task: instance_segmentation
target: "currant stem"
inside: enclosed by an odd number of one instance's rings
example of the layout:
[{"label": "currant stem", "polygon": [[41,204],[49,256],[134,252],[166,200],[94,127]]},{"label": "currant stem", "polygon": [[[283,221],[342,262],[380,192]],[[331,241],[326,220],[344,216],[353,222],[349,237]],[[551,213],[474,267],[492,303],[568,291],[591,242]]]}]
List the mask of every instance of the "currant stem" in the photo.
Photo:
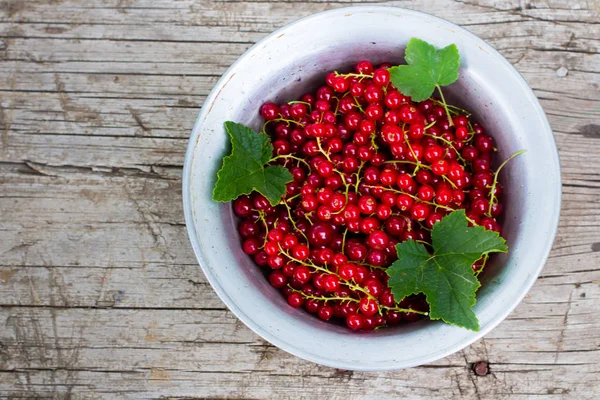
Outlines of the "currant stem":
[{"label": "currant stem", "polygon": [[338,76],[349,77],[354,77],[359,78],[359,81],[366,78],[373,78],[373,74],[352,73],[342,74],[341,74],[336,71],[334,72],[337,78]]},{"label": "currant stem", "polygon": [[[463,109],[453,105],[447,103],[447,107],[452,110],[450,112],[457,115],[461,112],[466,116],[469,117],[471,116],[471,113]],[[433,103],[444,106],[444,103],[440,101],[433,98],[430,99]]]},{"label": "currant stem", "polygon": [[457,156],[458,159],[464,164],[466,164],[466,162],[459,152],[454,146],[451,141],[449,141],[444,138],[440,136],[436,136],[431,134],[426,133],[425,136],[431,137],[437,140],[441,140],[444,143],[449,146],[456,152]]},{"label": "currant stem", "polygon": [[491,217],[492,207],[496,199],[495,192],[498,181],[498,176],[503,167],[511,160],[527,151],[524,149],[514,153],[509,157],[499,166],[494,175],[493,185],[492,183],[488,212],[487,215]]},{"label": "currant stem", "polygon": [[[330,296],[332,297],[322,296],[318,296],[307,294],[301,290],[295,289],[288,284],[291,291],[299,294],[308,299],[326,302],[329,301],[338,301],[345,302],[343,301],[351,302],[360,303],[361,300],[350,297]],[[379,304],[378,301],[378,307],[385,310],[394,311],[405,313],[414,313],[427,316],[429,313],[424,311],[416,310],[409,308],[391,307]]]},{"label": "currant stem", "polygon": [[299,232],[305,239],[308,243],[308,238],[304,232],[298,228],[294,219],[292,215],[291,209],[287,202],[295,198],[301,194],[298,194],[288,199],[283,201],[283,205],[286,207],[289,219],[295,231]]},{"label": "currant stem", "polygon": [[441,205],[431,202],[425,201],[419,198],[419,197],[406,192],[395,189],[385,187],[381,186],[369,185],[365,185],[365,187],[370,188],[377,189],[381,189],[385,191],[390,191],[395,193],[404,194],[410,197],[414,200],[427,204],[432,206],[442,208],[450,211],[454,211],[456,210],[450,207]]},{"label": "currant stem", "polygon": [[437,88],[440,95],[441,99],[443,103],[443,106],[445,109],[449,123],[450,127],[454,125],[451,117],[449,109],[442,91],[441,87],[438,85],[436,85],[436,89]]},{"label": "currant stem", "polygon": [[290,154],[286,154],[288,155],[278,155],[270,159],[269,162],[271,162],[275,161],[279,159],[292,159],[302,163],[306,165],[309,169],[309,171],[311,170],[310,165],[310,164],[303,159],[300,158],[292,155]]},{"label": "currant stem", "polygon": [[486,253],[484,256],[483,255],[484,259],[482,263],[481,268],[476,272],[475,273],[475,277],[478,277],[481,272],[482,272],[485,267],[489,257],[489,253]]},{"label": "currant stem", "polygon": [[291,260],[300,264],[324,273],[337,276],[344,285],[348,286],[348,288],[352,290],[361,292],[367,296],[372,299],[377,300],[376,298],[369,293],[366,289],[359,285],[357,285],[349,281],[344,279],[336,273],[333,272],[326,268],[321,267],[311,262],[302,261],[294,257],[285,251],[279,245],[281,253],[288,257]]},{"label": "currant stem", "polygon": [[[395,164],[393,163],[402,164],[406,164],[417,165],[417,163],[413,161],[403,160],[390,160],[392,161],[387,161],[384,163],[389,164]],[[455,189],[457,188],[456,184],[450,180],[447,176],[443,175],[441,177],[447,182]],[[426,164],[420,163],[419,166],[426,169],[431,170],[432,170],[432,168]]]}]

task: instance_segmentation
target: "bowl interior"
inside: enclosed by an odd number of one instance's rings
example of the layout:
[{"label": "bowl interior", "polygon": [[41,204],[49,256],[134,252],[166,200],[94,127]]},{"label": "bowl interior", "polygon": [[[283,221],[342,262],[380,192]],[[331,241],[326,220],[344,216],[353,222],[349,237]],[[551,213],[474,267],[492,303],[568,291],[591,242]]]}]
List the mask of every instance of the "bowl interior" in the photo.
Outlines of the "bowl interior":
[{"label": "bowl interior", "polygon": [[[207,100],[197,121],[188,151],[184,176],[184,200],[189,233],[198,258],[211,284],[234,313],[261,336],[287,351],[318,363],[346,369],[375,370],[407,367],[438,359],[471,343],[498,323],[515,307],[534,281],[543,265],[554,236],[560,202],[560,178],[555,144],[545,116],[532,92],[517,72],[493,49],[463,29],[428,15],[395,8],[375,7],[355,7],[315,15],[277,31],[248,51],[224,76]],[[322,322],[300,310],[291,309],[277,291],[270,286],[259,269],[242,251],[236,227],[237,223],[230,206],[212,202],[211,195],[220,161],[228,150],[228,139],[223,128],[223,121],[232,120],[260,129],[262,122],[257,112],[264,101],[289,101],[315,89],[330,70],[348,70],[359,60],[399,63],[403,60],[404,44],[414,35],[440,47],[454,42],[460,50],[462,67],[459,81],[444,90],[449,102],[469,110],[495,140],[498,149],[497,160],[502,160],[519,149],[528,149],[526,154],[510,162],[500,175],[504,190],[503,236],[508,240],[509,254],[495,256],[484,278],[475,309],[481,325],[481,332],[472,332],[437,322],[424,322],[367,333],[352,333],[345,328]]]}]

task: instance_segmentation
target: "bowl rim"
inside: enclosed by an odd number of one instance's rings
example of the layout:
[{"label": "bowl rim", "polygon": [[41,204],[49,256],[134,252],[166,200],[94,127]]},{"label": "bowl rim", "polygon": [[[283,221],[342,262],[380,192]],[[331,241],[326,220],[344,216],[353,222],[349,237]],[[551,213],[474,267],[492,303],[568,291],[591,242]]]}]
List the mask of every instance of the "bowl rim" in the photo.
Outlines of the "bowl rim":
[{"label": "bowl rim", "polygon": [[[534,92],[520,72],[491,45],[468,30],[452,22],[428,13],[399,7],[376,5],[360,5],[333,9],[312,14],[293,21],[277,29],[254,44],[239,57],[222,75],[206,98],[194,124],[185,155],[182,182],[182,196],[185,220],[188,235],[197,260],[211,286],[230,311],[256,334],[281,349],[300,358],[328,367],[362,371],[383,371],[409,368],[439,360],[463,349],[481,338],[501,323],[517,307],[536,281],[547,261],[557,233],[562,201],[562,178],[560,162],[556,140],[546,114]],[[366,368],[345,361],[332,359],[308,352],[288,341],[281,339],[257,323],[242,311],[219,284],[217,279],[209,268],[201,251],[192,209],[193,200],[191,190],[192,167],[195,151],[201,132],[201,124],[210,111],[208,105],[213,103],[222,89],[232,77],[237,66],[243,59],[250,56],[259,49],[288,31],[308,20],[326,18],[332,15],[358,13],[399,13],[425,19],[446,25],[450,24],[454,30],[459,31],[504,64],[520,87],[543,121],[544,130],[552,140],[552,162],[557,168],[557,186],[554,190],[558,205],[554,214],[549,216],[552,223],[549,237],[541,251],[543,256],[522,287],[522,292],[513,298],[509,304],[478,332],[470,332],[470,335],[439,352],[413,359],[401,366],[390,368],[389,366]]]}]

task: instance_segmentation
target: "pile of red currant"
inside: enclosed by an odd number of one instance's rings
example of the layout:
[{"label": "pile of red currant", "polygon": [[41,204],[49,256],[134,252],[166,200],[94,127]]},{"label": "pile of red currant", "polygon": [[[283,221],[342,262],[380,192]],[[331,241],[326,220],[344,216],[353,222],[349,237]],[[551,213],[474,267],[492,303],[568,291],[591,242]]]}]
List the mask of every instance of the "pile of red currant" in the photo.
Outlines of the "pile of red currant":
[{"label": "pile of red currant", "polygon": [[[428,306],[422,294],[396,300],[387,285],[386,269],[397,259],[395,244],[410,239],[429,244],[432,226],[453,210],[464,209],[470,224],[480,225],[490,230],[500,231],[497,219],[502,209],[499,199],[502,190],[491,167],[494,142],[466,111],[432,98],[416,104],[390,84],[389,64],[382,64],[375,68],[369,61],[360,61],[352,73],[340,74],[333,72],[327,75],[325,84],[312,93],[285,104],[265,103],[259,111],[265,120],[264,132],[271,137],[274,150],[272,162],[286,166],[294,177],[280,203],[273,207],[262,194],[255,193],[237,198],[233,204],[234,213],[240,217],[239,229],[243,249],[265,272],[271,285],[280,290],[291,307],[300,307],[326,321],[343,321],[353,330],[368,330],[415,321],[427,315]],[[476,275],[485,267],[485,258],[472,265]]]}]

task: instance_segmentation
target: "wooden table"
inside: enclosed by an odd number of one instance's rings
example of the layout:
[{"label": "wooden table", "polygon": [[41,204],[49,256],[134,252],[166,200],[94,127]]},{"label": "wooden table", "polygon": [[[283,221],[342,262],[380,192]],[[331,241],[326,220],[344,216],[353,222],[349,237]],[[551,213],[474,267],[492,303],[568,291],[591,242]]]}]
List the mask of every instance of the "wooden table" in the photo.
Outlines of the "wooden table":
[{"label": "wooden table", "polygon": [[469,0],[394,1],[389,4],[426,11],[464,26],[496,47],[525,77],[539,97],[552,124],[561,155],[564,199],[559,232],[549,261],[531,292],[505,322],[472,346],[445,359],[418,368],[386,373],[357,373],[321,367],[291,356],[258,338],[227,310],[203,277],[187,239],[181,202],[181,170],[188,137],[203,100],[225,69],[252,44],[283,24],[315,12],[351,4],[347,1],[127,0],[4,0],[0,6],[0,397],[102,398],[111,399],[177,397],[256,399],[310,399],[473,398],[494,399],[548,396],[555,398],[600,398],[600,90],[600,2],[596,0]]}]

